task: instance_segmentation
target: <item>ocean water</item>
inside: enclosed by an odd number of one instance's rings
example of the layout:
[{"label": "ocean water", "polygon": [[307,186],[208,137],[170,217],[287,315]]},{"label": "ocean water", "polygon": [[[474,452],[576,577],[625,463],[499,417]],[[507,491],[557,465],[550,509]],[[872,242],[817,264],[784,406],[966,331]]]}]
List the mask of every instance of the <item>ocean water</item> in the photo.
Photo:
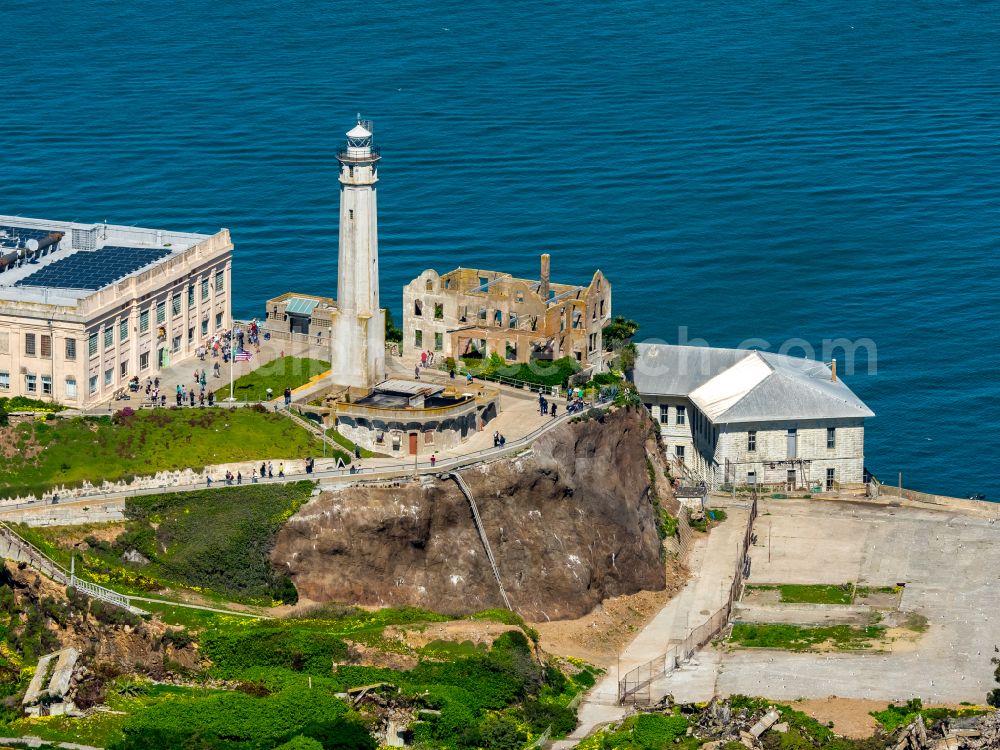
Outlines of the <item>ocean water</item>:
[{"label": "ocean water", "polygon": [[1000,239],[1000,7],[970,0],[839,2],[808,0],[535,3],[513,2],[224,3],[91,0],[45,4],[7,0],[0,11],[0,213],[207,231],[229,226],[236,244],[235,311],[259,315],[267,297],[289,290],[335,295],[338,188],[333,154],[358,111],[372,118],[383,153],[379,202],[383,301],[399,319],[402,285],[427,267],[477,266],[535,275],[540,251],[552,252],[554,279],[584,282],[600,266],[614,283],[614,310],[639,320],[643,337],[736,346],[754,336],[776,349],[791,343],[823,355],[823,340],[859,341],[856,358],[839,354],[841,374],[879,415],[868,424],[867,464],[878,476],[919,489],[956,495],[981,492],[1000,500],[997,390]]}]

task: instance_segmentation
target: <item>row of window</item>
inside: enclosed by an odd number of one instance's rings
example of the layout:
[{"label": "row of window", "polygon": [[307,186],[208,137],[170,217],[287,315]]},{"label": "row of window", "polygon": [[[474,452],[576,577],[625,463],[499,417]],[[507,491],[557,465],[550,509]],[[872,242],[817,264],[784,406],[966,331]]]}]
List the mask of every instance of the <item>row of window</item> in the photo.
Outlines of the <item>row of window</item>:
[{"label": "row of window", "polygon": [[[89,334],[88,345],[88,356],[93,357],[97,355],[99,350],[99,334],[96,330]],[[106,326],[103,330],[103,348],[107,350],[113,348],[115,342],[114,331],[114,326]],[[129,336],[128,317],[119,322],[118,326],[119,332],[119,343],[126,343]],[[139,317],[139,333],[146,333],[149,329],[149,310],[142,310]],[[67,338],[67,359],[75,359],[75,340]],[[223,325],[223,313],[219,312],[215,317],[215,329],[220,330]],[[209,331],[209,321],[206,317],[201,323],[202,335],[207,335]],[[193,341],[195,328],[190,327],[188,337],[189,341]],[[72,357],[69,352],[72,347]],[[160,335],[166,336],[165,331]],[[158,316],[158,322],[162,322]]]},{"label": "row of window", "polygon": [[[24,375],[25,381],[25,392],[38,395],[40,383],[42,395],[51,396],[53,392],[52,377],[47,375],[38,376],[32,373],[28,373]],[[0,372],[0,390],[10,390],[10,372]],[[67,397],[75,398],[76,390],[75,378],[69,377],[67,380]],[[72,393],[70,393],[70,386],[72,386]]]},{"label": "row of window", "polygon": [[[24,352],[26,356],[40,356],[44,358],[52,358],[52,336],[47,334],[24,333]],[[65,341],[65,358],[68,360],[76,360],[76,338],[67,338]]]},{"label": "row of window", "polygon": [[[434,332],[434,351],[443,351],[443,333],[439,332]],[[418,329],[414,333],[414,347],[418,349],[423,349],[423,331]]]},{"label": "row of window", "polygon": [[[434,313],[433,315],[434,319],[439,320],[443,319],[444,315],[444,305],[441,303],[434,303]],[[414,300],[414,315],[418,317],[422,317],[423,304],[421,300]],[[485,319],[485,308],[481,311]]]},{"label": "row of window", "polygon": [[[674,425],[685,425],[687,420],[686,406],[675,406],[674,411]],[[757,451],[757,430],[748,430],[747,435],[747,452],[753,452]],[[826,432],[826,447],[831,450],[836,448],[836,427],[827,427]],[[670,405],[659,405],[659,422],[664,425],[670,424]],[[788,428],[787,433],[789,451],[794,458],[794,447],[797,440],[797,428]],[[647,409],[653,414],[655,406],[647,403]],[[708,421],[703,418],[695,421]],[[696,417],[701,417],[700,413],[696,413]]]},{"label": "row of window", "polygon": [[[658,421],[661,425],[670,425],[670,416],[671,406],[662,403],[659,407]],[[686,425],[687,419],[686,406],[676,406],[674,409],[674,425]],[[656,416],[655,412],[656,406],[652,404],[646,404],[646,406],[652,416]]]},{"label": "row of window", "polygon": [[[794,457],[795,450],[797,442],[797,428],[789,428],[787,431],[787,443],[790,457]],[[826,430],[826,445],[827,449],[836,449],[836,427],[828,427]],[[751,430],[747,432],[747,452],[755,452],[757,448],[757,430]]]}]

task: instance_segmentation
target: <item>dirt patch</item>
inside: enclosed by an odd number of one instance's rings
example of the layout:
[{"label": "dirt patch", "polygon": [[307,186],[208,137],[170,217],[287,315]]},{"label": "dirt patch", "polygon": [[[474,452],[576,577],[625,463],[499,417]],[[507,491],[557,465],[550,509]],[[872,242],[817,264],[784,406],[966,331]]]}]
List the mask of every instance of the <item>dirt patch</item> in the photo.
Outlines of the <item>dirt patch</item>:
[{"label": "dirt patch", "polygon": [[747,604],[764,605],[775,605],[781,603],[781,592],[777,588],[759,589],[761,588],[748,587],[741,601]]},{"label": "dirt patch", "polygon": [[459,643],[469,641],[477,646],[483,644],[491,645],[501,634],[514,630],[521,630],[517,626],[507,625],[501,623],[476,620],[463,620],[439,623],[430,623],[417,626],[389,626],[385,628],[384,634],[386,638],[402,640],[410,648],[419,649],[434,641],[445,641]]},{"label": "dirt patch", "polygon": [[893,610],[899,606],[900,594],[889,592],[876,592],[855,596],[854,604],[861,604],[870,606],[875,609]]},{"label": "dirt patch", "polygon": [[888,642],[886,649],[891,652],[896,654],[903,653],[910,653],[916,651],[922,633],[917,632],[903,627],[888,628],[885,635]]},{"label": "dirt patch", "polygon": [[77,527],[63,527],[59,529],[56,544],[62,548],[70,548],[80,544],[84,544],[87,536],[103,542],[112,543],[128,528],[126,523],[113,523],[111,524],[86,525]]},{"label": "dirt patch", "polygon": [[792,708],[801,711],[823,723],[833,722],[833,732],[851,738],[866,738],[871,736],[879,725],[869,713],[885,709],[888,704],[878,701],[830,697],[823,699],[811,699],[793,703]]},{"label": "dirt patch", "polygon": [[661,591],[647,591],[607,599],[584,617],[569,621],[533,623],[540,635],[540,645],[546,652],[579,658],[605,668],[610,667],[624,647],[634,639],[636,635],[685,585],[690,571],[678,559],[669,559],[666,565],[668,587]]},{"label": "dirt patch", "polygon": [[25,461],[33,460],[42,450],[42,446],[37,442],[33,428],[28,436],[14,425],[0,427],[0,457],[7,459],[13,459],[19,457]]}]

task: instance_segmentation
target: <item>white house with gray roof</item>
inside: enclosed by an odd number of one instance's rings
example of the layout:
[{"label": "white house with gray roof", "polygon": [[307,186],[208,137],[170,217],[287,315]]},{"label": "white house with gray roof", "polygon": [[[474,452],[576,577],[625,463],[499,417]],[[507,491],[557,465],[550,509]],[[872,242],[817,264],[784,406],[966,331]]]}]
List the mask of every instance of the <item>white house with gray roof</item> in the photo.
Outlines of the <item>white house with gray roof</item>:
[{"label": "white house with gray roof", "polygon": [[830,489],[864,483],[864,419],[875,415],[836,375],[835,369],[824,363],[764,351],[652,344],[638,344],[633,380],[641,398],[660,425],[666,451],[714,488],[723,485],[762,485]]}]

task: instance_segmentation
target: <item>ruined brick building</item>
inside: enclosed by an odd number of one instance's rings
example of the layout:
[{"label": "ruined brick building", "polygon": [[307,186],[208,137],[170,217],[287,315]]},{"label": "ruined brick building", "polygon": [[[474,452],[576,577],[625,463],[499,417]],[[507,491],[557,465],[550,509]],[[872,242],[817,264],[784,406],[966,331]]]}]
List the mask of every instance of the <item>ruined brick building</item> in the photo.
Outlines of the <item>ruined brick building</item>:
[{"label": "ruined brick building", "polygon": [[459,268],[443,275],[427,269],[403,289],[404,351],[434,351],[445,357],[487,356],[495,352],[511,363],[574,357],[584,368],[602,371],[606,365],[601,329],[611,320],[611,285],[600,270],[595,271],[588,286],[551,283],[550,278],[550,255],[542,254],[539,280],[516,278],[507,273],[477,269]]}]

